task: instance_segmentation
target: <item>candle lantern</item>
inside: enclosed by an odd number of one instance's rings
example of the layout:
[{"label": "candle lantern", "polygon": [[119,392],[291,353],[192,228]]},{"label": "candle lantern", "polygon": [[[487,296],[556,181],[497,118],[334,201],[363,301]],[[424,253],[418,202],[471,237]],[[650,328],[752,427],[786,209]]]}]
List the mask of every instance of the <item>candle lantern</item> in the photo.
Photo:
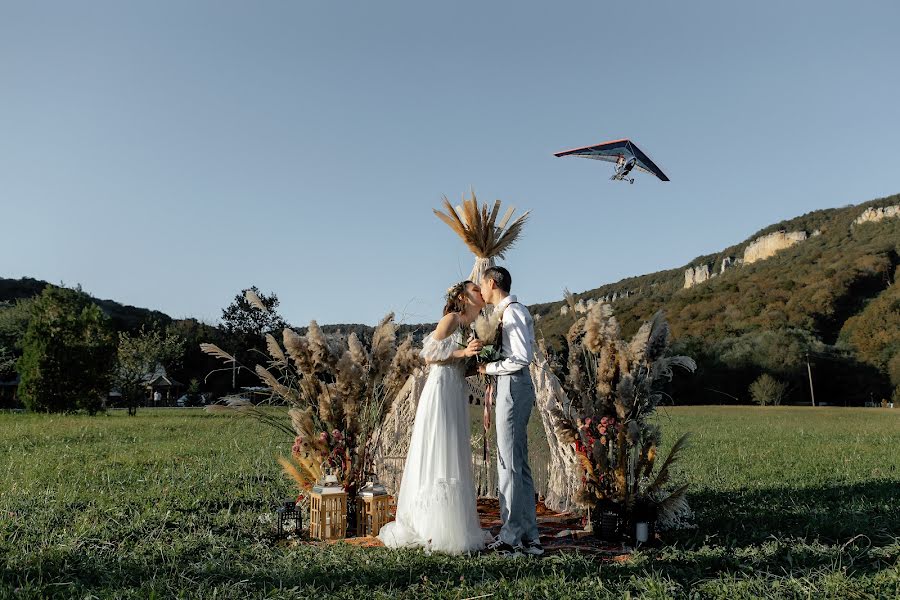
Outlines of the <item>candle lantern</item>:
[{"label": "candle lantern", "polygon": [[358,491],[356,511],[357,515],[357,534],[363,536],[377,536],[381,529],[389,520],[390,497],[384,487],[377,479],[373,473],[371,479]]},{"label": "candle lantern", "polygon": [[302,518],[300,509],[297,506],[295,500],[286,500],[276,508],[276,524],[278,536],[283,536],[288,528],[293,527],[295,532],[299,532],[302,528]]},{"label": "candle lantern", "polygon": [[310,496],[310,537],[314,539],[330,540],[346,538],[347,504],[347,493],[338,481],[336,476],[329,471],[324,476],[322,480],[313,487]]}]

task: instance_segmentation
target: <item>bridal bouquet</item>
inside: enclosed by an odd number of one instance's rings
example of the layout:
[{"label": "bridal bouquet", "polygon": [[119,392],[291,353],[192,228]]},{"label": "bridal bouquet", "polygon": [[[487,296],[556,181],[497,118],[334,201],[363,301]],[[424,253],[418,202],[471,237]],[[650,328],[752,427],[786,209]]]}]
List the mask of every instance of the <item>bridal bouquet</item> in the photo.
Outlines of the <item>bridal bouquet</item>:
[{"label": "bridal bouquet", "polygon": [[499,331],[499,323],[501,312],[495,310],[488,315],[480,314],[472,324],[470,324],[468,332],[463,332],[463,339],[467,341],[471,339],[476,339],[481,341],[485,344],[480,353],[474,357],[476,363],[484,363],[495,362],[503,358],[498,346],[500,342],[496,339]]}]

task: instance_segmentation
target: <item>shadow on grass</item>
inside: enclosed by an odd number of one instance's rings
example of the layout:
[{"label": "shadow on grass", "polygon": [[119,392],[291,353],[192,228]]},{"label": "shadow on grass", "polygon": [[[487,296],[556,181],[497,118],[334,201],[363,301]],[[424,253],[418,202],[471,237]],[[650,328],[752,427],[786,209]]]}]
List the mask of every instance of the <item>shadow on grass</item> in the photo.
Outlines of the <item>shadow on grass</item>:
[{"label": "shadow on grass", "polygon": [[690,494],[690,503],[696,515],[697,529],[676,535],[673,539],[687,543],[707,540],[713,544],[741,546],[760,543],[773,538],[797,538],[831,544],[842,543],[859,534],[866,535],[874,544],[887,543],[900,536],[900,481],[880,481],[861,484],[823,486],[803,488],[768,488],[726,492],[702,491]]},{"label": "shadow on grass", "polygon": [[900,511],[896,510],[898,491],[896,483],[882,482],[863,485],[827,486],[797,490],[776,488],[731,492],[700,492],[691,497],[699,528],[671,536],[664,547],[650,549],[628,562],[606,563],[592,555],[572,553],[540,559],[510,560],[492,556],[468,557],[427,556],[417,551],[394,552],[390,550],[339,545],[327,548],[314,546],[278,547],[246,537],[248,532],[220,531],[214,516],[201,520],[214,534],[209,539],[167,529],[161,547],[108,540],[92,548],[53,547],[0,565],[0,582],[14,587],[26,584],[41,589],[64,582],[72,590],[158,589],[169,593],[183,581],[203,582],[194,591],[231,588],[239,582],[242,590],[295,589],[320,592],[338,586],[412,594],[424,584],[432,590],[453,590],[462,583],[470,589],[513,582],[542,581],[564,588],[568,582],[601,578],[607,589],[634,589],[637,581],[666,580],[687,592],[698,582],[716,578],[726,573],[734,579],[780,577],[810,578],[837,572],[851,578],[869,577],[891,568],[900,558]]},{"label": "shadow on grass", "polygon": [[700,581],[711,580],[726,572],[732,580],[755,579],[770,582],[772,577],[810,578],[838,572],[851,579],[869,577],[896,562],[899,555],[851,555],[842,551],[822,552],[785,543],[769,553],[728,552],[717,553],[670,552],[625,563],[601,563],[591,556],[574,554],[543,559],[507,559],[491,557],[460,558],[428,556],[416,551],[395,552],[385,549],[367,549],[347,546],[328,548],[310,547],[285,550],[273,556],[249,562],[235,551],[235,560],[197,560],[203,549],[198,548],[190,555],[175,555],[148,561],[148,557],[92,556],[88,553],[66,550],[45,554],[22,569],[1,569],[0,582],[15,587],[24,585],[43,591],[64,584],[70,592],[90,590],[95,593],[141,590],[172,594],[188,581],[191,594],[201,594],[214,589],[231,598],[238,591],[260,593],[278,589],[292,589],[299,593],[330,594],[325,590],[377,590],[394,594],[414,594],[424,586],[433,592],[457,590],[461,585],[471,590],[493,589],[502,584],[507,589],[527,590],[538,581],[561,591],[557,597],[567,597],[564,589],[579,581],[592,586],[601,581],[606,590],[636,590],[647,581],[665,581],[672,592],[686,593]]}]

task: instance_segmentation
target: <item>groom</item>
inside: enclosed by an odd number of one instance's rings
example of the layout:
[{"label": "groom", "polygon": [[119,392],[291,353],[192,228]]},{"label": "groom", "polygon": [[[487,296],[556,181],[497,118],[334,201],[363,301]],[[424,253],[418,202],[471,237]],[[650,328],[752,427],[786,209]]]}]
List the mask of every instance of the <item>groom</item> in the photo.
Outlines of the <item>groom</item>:
[{"label": "groom", "polygon": [[487,547],[501,554],[517,555],[522,552],[537,556],[544,552],[540,544],[536,516],[534,484],[528,462],[527,427],[535,396],[529,368],[533,355],[534,331],[532,318],[526,307],[518,302],[514,295],[510,295],[511,274],[504,267],[491,267],[486,270],[480,283],[482,295],[486,303],[494,306],[501,313],[498,339],[503,360],[480,365],[479,372],[496,377],[496,404],[498,479],[500,511],[502,526],[498,537]]}]

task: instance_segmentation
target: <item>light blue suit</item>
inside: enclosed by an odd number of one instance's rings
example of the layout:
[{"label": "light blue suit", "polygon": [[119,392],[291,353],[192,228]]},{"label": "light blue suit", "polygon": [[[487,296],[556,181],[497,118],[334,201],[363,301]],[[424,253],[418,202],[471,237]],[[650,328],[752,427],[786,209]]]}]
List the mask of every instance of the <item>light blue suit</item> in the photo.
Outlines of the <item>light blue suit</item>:
[{"label": "light blue suit", "polygon": [[497,305],[496,310],[503,311],[502,324],[504,360],[488,364],[485,372],[497,376],[496,393],[497,461],[500,511],[502,526],[499,539],[511,545],[539,540],[536,513],[534,485],[528,459],[527,426],[535,399],[535,393],[529,369],[529,365],[533,357],[534,331],[531,315],[523,305],[516,303],[516,296],[509,296]]}]

